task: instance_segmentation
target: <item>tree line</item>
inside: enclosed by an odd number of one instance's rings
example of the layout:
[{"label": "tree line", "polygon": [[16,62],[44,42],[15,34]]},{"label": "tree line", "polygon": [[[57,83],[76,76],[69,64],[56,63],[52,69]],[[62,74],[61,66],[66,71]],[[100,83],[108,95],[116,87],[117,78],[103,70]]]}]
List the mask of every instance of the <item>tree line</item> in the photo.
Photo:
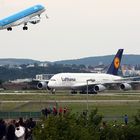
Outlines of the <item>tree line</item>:
[{"label": "tree line", "polygon": [[113,123],[115,124],[108,122],[104,122],[102,116],[98,114],[98,110],[96,109],[94,110],[93,110],[89,113],[72,113],[68,112],[68,113],[55,116],[56,115],[51,115],[46,118],[43,118],[37,125],[33,131],[34,137],[35,139],[40,140],[140,140],[140,111],[138,112],[136,116],[134,116],[133,122],[127,124]]},{"label": "tree line", "polygon": [[85,72],[85,70],[81,69],[85,67],[84,65],[78,65],[80,66],[74,65],[70,65],[54,64],[50,64],[46,67],[41,67],[36,64],[34,67],[27,67],[24,65],[23,64],[21,69],[17,68],[1,67],[0,68],[0,80],[2,81],[6,81],[18,79],[29,78],[36,78],[34,77],[38,74],[54,74],[62,72]]}]

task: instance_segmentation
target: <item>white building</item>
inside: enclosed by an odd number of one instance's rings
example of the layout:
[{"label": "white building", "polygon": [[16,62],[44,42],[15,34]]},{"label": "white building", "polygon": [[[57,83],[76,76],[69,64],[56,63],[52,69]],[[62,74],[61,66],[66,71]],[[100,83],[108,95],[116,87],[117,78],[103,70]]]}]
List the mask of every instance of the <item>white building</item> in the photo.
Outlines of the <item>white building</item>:
[{"label": "white building", "polygon": [[43,81],[44,80],[48,80],[55,74],[39,74],[37,75],[36,76],[36,80]]}]

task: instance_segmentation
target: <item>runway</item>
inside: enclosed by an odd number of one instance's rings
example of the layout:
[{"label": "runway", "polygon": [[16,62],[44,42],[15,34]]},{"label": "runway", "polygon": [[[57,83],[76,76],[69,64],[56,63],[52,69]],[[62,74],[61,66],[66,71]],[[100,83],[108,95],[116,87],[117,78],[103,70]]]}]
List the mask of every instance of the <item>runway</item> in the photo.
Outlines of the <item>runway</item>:
[{"label": "runway", "polygon": [[35,101],[31,100],[25,100],[27,101],[23,100],[15,101],[9,100],[11,101],[0,101],[0,103],[50,103],[54,102],[63,103],[87,103],[85,102],[94,103],[125,103],[136,102],[136,103],[140,102],[140,100],[33,100]]},{"label": "runway", "polygon": [[[76,96],[83,96],[88,95],[86,94],[72,94],[68,92],[57,92],[54,94],[51,93],[46,91],[47,92],[43,91],[45,92],[35,92],[21,91],[16,91],[12,92],[0,92],[0,95],[47,95],[51,96],[58,95],[64,95],[69,96],[67,95]],[[110,92],[111,91],[107,92],[101,92],[97,94],[88,94],[90,96],[112,96],[110,95],[115,96],[117,96],[120,95],[118,96],[123,95],[140,95],[140,91],[136,91],[126,92],[112,92],[114,91]]]},{"label": "runway", "polygon": [[104,92],[97,94],[88,94],[88,101],[87,98],[87,94],[72,94],[68,93],[68,92],[64,94],[65,93],[53,94],[37,92],[31,93],[33,92],[22,92],[14,91],[16,92],[8,93],[0,93],[0,101],[1,105],[3,103],[55,103],[53,102],[62,103],[87,103],[85,102],[92,103],[129,103],[140,103],[140,92],[135,92],[137,93],[132,92],[118,93],[112,92],[108,93]]}]

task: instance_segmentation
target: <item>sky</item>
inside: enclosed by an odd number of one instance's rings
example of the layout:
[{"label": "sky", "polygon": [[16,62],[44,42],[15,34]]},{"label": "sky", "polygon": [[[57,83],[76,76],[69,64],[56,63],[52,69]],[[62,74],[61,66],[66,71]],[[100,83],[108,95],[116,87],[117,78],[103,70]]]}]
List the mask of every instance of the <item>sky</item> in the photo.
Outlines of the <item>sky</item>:
[{"label": "sky", "polygon": [[124,54],[140,54],[140,0],[75,0],[25,0],[0,0],[0,19],[11,15],[36,4],[41,4],[45,6],[47,11],[44,13],[48,15],[49,19],[46,19],[44,14],[42,14],[41,23],[34,25],[28,24],[28,31],[23,31],[22,29],[23,25],[14,27],[12,32],[8,32],[7,30],[0,30],[0,58],[26,58],[38,60],[43,61],[52,61],[72,59],[77,59],[85,57],[98,56],[106,55],[115,54],[119,48],[124,48]]}]

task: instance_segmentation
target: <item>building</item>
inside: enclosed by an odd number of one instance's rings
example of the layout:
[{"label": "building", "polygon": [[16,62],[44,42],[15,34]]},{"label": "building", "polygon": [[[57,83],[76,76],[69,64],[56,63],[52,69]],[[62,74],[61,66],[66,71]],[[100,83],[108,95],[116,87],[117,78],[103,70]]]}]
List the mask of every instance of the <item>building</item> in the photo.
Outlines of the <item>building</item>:
[{"label": "building", "polygon": [[38,74],[37,76],[36,74],[36,79],[35,80],[41,81],[45,80],[49,80],[54,74]]}]

